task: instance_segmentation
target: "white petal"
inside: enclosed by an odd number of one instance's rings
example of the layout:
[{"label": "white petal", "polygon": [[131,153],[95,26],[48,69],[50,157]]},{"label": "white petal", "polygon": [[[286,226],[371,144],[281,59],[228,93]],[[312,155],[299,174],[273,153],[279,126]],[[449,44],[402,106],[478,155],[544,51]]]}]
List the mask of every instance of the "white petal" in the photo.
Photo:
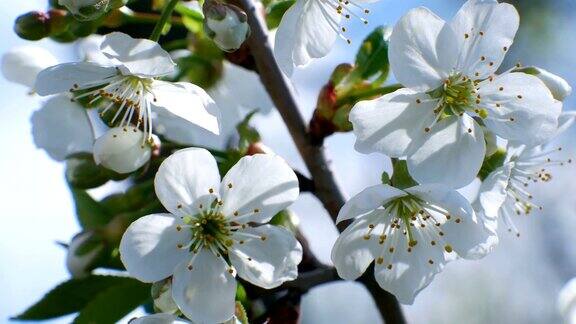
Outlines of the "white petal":
[{"label": "white petal", "polygon": [[215,193],[218,189],[220,184],[220,177],[216,161],[212,155],[207,150],[198,148],[189,148],[178,151],[167,158],[161,165],[155,177],[155,186],[156,194],[166,209],[172,213],[179,216],[193,215],[191,205],[200,198],[209,194],[211,188]]},{"label": "white petal", "polygon": [[558,120],[562,106],[561,102],[555,100],[549,90],[541,80],[534,76],[523,73],[509,73],[497,77],[493,82],[485,81],[479,85],[479,94],[482,99],[481,106],[489,109],[488,118],[484,120],[487,127],[502,138],[530,145],[540,144],[550,139],[556,132],[558,125]]},{"label": "white petal", "polygon": [[44,149],[51,158],[58,161],[62,161],[72,154],[80,152],[92,152],[94,137],[91,124],[85,108],[76,103],[70,101],[68,97],[64,95],[60,95],[49,99],[38,111],[34,112],[31,118],[34,142],[37,147]]},{"label": "white petal", "polygon": [[78,56],[82,58],[85,61],[92,62],[104,66],[112,66],[116,65],[100,50],[101,45],[104,39],[104,36],[96,34],[93,34],[89,36],[79,40],[77,44],[78,50]]},{"label": "white petal", "polygon": [[83,232],[73,237],[68,247],[68,250],[66,258],[66,267],[74,279],[75,278],[84,278],[89,275],[94,265],[94,263],[104,248],[102,241],[88,251],[78,255],[78,249],[88,242],[93,239],[93,232]]},{"label": "white petal", "polygon": [[559,126],[554,137],[558,136],[573,126],[576,121],[576,111],[565,111],[560,114],[558,122]]},{"label": "white petal", "polygon": [[129,321],[129,324],[178,324],[191,323],[187,321],[181,320],[176,316],[172,314],[164,313],[158,313],[156,314],[148,315],[138,318],[132,319],[134,320]]},{"label": "white petal", "polygon": [[34,88],[37,93],[42,96],[60,93],[68,91],[73,88],[75,84],[80,86],[96,81],[103,81],[108,78],[115,76],[119,72],[113,67],[104,67],[94,63],[82,62],[77,63],[65,63],[50,67],[40,72],[37,77]]},{"label": "white petal", "polygon": [[485,216],[494,219],[498,217],[499,211],[507,197],[507,193],[506,189],[508,185],[510,177],[511,167],[509,163],[491,172],[487,178],[483,181],[479,191],[478,200]]},{"label": "white petal", "polygon": [[121,32],[114,32],[104,36],[101,46],[101,50],[111,61],[118,65],[121,71],[125,75],[133,75],[141,77],[157,77],[166,75],[172,73],[175,68],[175,64],[168,53],[157,43],[153,41],[145,39],[135,39]]},{"label": "white petal", "polygon": [[189,270],[190,261],[186,260],[178,265],[174,274],[172,285],[173,298],[185,316],[195,322],[200,323],[219,323],[227,321],[234,315],[235,305],[236,281],[234,277],[228,272],[229,269],[225,261],[221,257],[217,257],[206,249],[201,249],[197,254],[193,256],[192,266],[192,270]]},{"label": "white petal", "polygon": [[549,89],[556,100],[562,101],[572,93],[572,88],[566,80],[561,77],[541,68],[535,67],[528,67],[527,69],[533,70],[537,73],[527,72],[539,78]]},{"label": "white petal", "polygon": [[[399,302],[403,304],[412,304],[417,294],[431,283],[435,275],[443,270],[445,262],[443,259],[441,249],[437,248],[433,249],[427,244],[419,244],[410,252],[407,251],[408,243],[405,235],[396,233],[397,241],[395,252],[383,251],[384,261],[380,264],[376,263],[374,273],[376,281],[384,289],[395,295]],[[428,260],[434,260],[433,264],[429,264]],[[392,265],[390,269],[387,266]]]},{"label": "white petal", "polygon": [[109,130],[95,141],[93,151],[94,161],[109,169],[122,174],[134,172],[148,162],[151,156],[151,147],[145,143],[145,133],[134,127],[116,127]]},{"label": "white petal", "polygon": [[155,110],[164,110],[190,123],[190,127],[199,127],[218,135],[220,131],[219,120],[220,113],[218,107],[212,99],[203,89],[190,83],[184,82],[173,83],[162,81],[153,81],[152,88],[153,97],[150,101]]},{"label": "white petal", "polygon": [[[198,146],[219,149],[225,149],[228,139],[225,135],[226,126],[222,126],[221,134],[217,135],[205,129],[195,125],[191,126],[190,122],[179,117],[164,109],[156,109],[153,123],[156,133],[161,135],[167,139],[173,142],[189,146]],[[221,117],[222,125],[226,125],[225,123],[228,116],[224,113]],[[239,118],[234,120],[240,120]]]},{"label": "white petal", "polygon": [[454,188],[460,188],[473,181],[481,167],[485,152],[485,143],[482,129],[472,118],[465,114],[459,118],[454,116],[443,119],[433,127],[428,137],[419,147],[414,154],[410,156],[407,162],[410,174],[420,183],[441,183]]},{"label": "white petal", "polygon": [[367,188],[347,201],[338,213],[337,223],[363,215],[382,206],[389,201],[395,198],[408,195],[404,191],[385,184],[381,184],[373,186]]},{"label": "white petal", "polygon": [[391,35],[389,52],[391,68],[397,80],[406,87],[419,91],[425,91],[437,88],[449,76],[452,53],[449,42],[445,44],[438,44],[438,36],[445,25],[444,21],[426,8],[420,7],[411,10],[396,24]]},{"label": "white petal", "polygon": [[512,5],[491,0],[468,0],[448,25],[454,34],[447,36],[457,46],[459,55],[455,66],[456,70],[473,79],[481,80],[496,72],[503,60],[506,53],[512,44],[519,25],[519,14]]},{"label": "white petal", "polygon": [[340,234],[332,249],[331,256],[332,261],[337,271],[339,276],[347,280],[355,280],[362,275],[378,255],[378,250],[374,239],[366,240],[365,236],[368,232],[370,224],[375,225],[383,220],[387,220],[380,209],[357,219]]},{"label": "white petal", "polygon": [[9,81],[24,85],[30,88],[34,86],[35,80],[38,73],[48,67],[58,64],[57,60],[50,52],[43,48],[34,46],[20,46],[9,49],[2,57],[1,70],[4,77]]},{"label": "white petal", "polygon": [[[302,261],[302,247],[291,232],[284,228],[271,225],[264,225],[256,228],[248,228],[244,230],[240,230],[234,236],[245,241],[243,244],[236,243],[230,250],[230,260],[240,277],[257,286],[267,289],[278,287],[284,282],[294,280],[298,275],[297,265]],[[256,238],[246,238],[241,235],[245,233],[256,236]],[[265,240],[260,239],[265,236]]]},{"label": "white petal", "polygon": [[341,17],[333,7],[328,3],[318,0],[297,0],[295,4],[284,13],[276,34],[275,40],[274,51],[277,62],[286,75],[291,76],[295,67],[303,66],[309,63],[312,59],[324,57],[329,53],[337,37],[337,30]]},{"label": "white petal", "polygon": [[564,320],[564,324],[574,324],[574,320],[576,319],[576,278],[573,278],[564,285],[559,293],[558,298],[558,308]]},{"label": "white petal", "polygon": [[381,152],[391,157],[401,157],[407,155],[413,142],[420,141],[427,135],[423,130],[434,122],[434,110],[437,102],[431,99],[417,104],[417,100],[421,101],[430,98],[426,94],[414,92],[408,89],[402,89],[395,92],[370,101],[361,101],[354,106],[350,113],[349,119],[353,126],[353,131],[357,138],[355,146],[356,150],[362,153]]},{"label": "white petal", "polygon": [[[238,221],[263,223],[267,222],[277,213],[292,204],[297,198],[299,194],[299,187],[298,180],[294,172],[283,159],[278,156],[270,154],[255,154],[257,155],[243,157],[228,172],[222,181],[222,185],[220,189],[221,196],[224,203],[222,209],[223,214],[229,217],[237,217]],[[237,211],[240,216],[231,216]]]},{"label": "white petal", "polygon": [[191,232],[183,230],[177,231],[177,225],[183,224],[179,219],[170,214],[151,214],[143,217],[137,220],[130,225],[124,234],[120,243],[120,253],[121,259],[128,272],[137,279],[144,282],[152,282],[161,280],[173,274],[177,265],[187,258],[189,254],[189,250],[177,248],[177,244],[185,244],[191,240]]},{"label": "white petal", "polygon": [[482,222],[479,221],[471,205],[461,194],[442,185],[436,185],[422,185],[406,189],[406,191],[420,198],[444,209],[450,214],[450,219],[443,223],[440,228],[444,234],[443,239],[445,244],[449,244],[458,255],[464,258],[471,259],[477,259],[482,257],[491,252],[494,247],[498,242],[496,234],[487,230]]}]

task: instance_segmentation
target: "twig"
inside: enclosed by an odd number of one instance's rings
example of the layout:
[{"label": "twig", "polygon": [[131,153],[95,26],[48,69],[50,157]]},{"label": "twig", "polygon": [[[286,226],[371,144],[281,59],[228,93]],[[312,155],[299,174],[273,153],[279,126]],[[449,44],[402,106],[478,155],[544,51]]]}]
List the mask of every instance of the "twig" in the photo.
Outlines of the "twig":
[{"label": "twig", "polygon": [[[270,95],[282,117],[313,179],[315,186],[315,194],[335,221],[339,211],[345,202],[345,197],[336,180],[324,151],[324,147],[320,145],[314,145],[308,136],[305,120],[301,114],[295,97],[290,88],[286,79],[275,60],[268,38],[266,24],[253,0],[238,0],[248,15],[248,20],[252,33],[248,41],[252,53],[255,59],[261,80]],[[372,295],[385,322],[389,324],[405,322],[400,306],[394,296],[380,289],[371,275],[368,280],[364,283]],[[341,232],[345,226],[339,223],[338,227]]]}]

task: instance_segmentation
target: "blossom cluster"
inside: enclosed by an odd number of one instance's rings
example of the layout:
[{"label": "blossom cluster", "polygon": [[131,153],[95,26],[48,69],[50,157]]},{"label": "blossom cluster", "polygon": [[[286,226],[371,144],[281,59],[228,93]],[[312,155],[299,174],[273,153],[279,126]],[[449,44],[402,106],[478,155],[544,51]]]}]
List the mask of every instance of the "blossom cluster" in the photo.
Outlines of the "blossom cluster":
[{"label": "blossom cluster", "polygon": [[[288,281],[299,280],[299,265],[307,252],[297,238],[299,233],[273,221],[298,199],[302,184],[294,170],[278,154],[263,152],[258,133],[247,124],[256,108],[267,114],[274,105],[255,72],[230,62],[222,62],[223,53],[248,50],[243,43],[251,35],[246,14],[238,7],[208,0],[201,9],[178,5],[176,0],[165,6],[185,14],[189,27],[202,35],[193,49],[166,50],[154,34],[166,27],[161,23],[150,39],[136,38],[118,30],[104,35],[92,35],[78,42],[83,61],[59,64],[52,54],[37,48],[16,48],[3,56],[2,72],[7,79],[27,86],[31,94],[49,97],[31,118],[37,147],[43,148],[54,160],[67,161],[67,179],[75,189],[91,189],[111,180],[128,179],[135,190],[144,190],[143,179],[149,180],[150,196],[139,194],[143,201],[137,212],[123,209],[134,201],[122,201],[118,218],[97,229],[90,228],[71,240],[67,264],[76,279],[88,276],[106,252],[119,258],[122,270],[142,282],[152,284],[155,314],[133,320],[134,323],[245,323],[239,318],[237,294],[245,284],[266,289],[281,288]],[[527,187],[553,179],[549,167],[571,163],[571,159],[551,157],[562,148],[551,148],[549,143],[574,123],[576,114],[562,111],[563,101],[572,91],[563,79],[538,67],[514,66],[505,71],[499,71],[512,45],[521,19],[513,6],[495,0],[468,0],[449,22],[422,7],[409,10],[384,37],[390,69],[400,85],[393,90],[356,99],[345,113],[356,140],[355,149],[364,154],[378,152],[391,158],[394,170],[381,184],[368,187],[343,204],[335,220],[347,224],[332,248],[331,261],[341,279],[357,280],[372,266],[375,281],[404,304],[410,304],[449,262],[459,259],[479,259],[489,254],[498,245],[499,227],[519,235],[513,216],[540,210]],[[351,42],[341,21],[354,17],[366,25],[369,11],[361,6],[362,1],[298,0],[282,15],[274,41],[275,62],[287,77],[312,60],[327,55],[338,37]],[[87,22],[99,19],[110,11],[128,12],[125,1],[59,1],[75,17]],[[458,190],[478,180],[482,182],[476,199],[470,202]],[[200,77],[188,76],[183,66],[204,63]],[[204,13],[203,28],[190,27],[190,20]],[[219,53],[219,66],[210,55],[201,57],[197,52]],[[240,149],[230,149],[230,138],[240,138]],[[325,88],[328,99],[338,86]],[[342,79],[351,84],[353,72]],[[116,196],[105,202],[111,206]]]}]

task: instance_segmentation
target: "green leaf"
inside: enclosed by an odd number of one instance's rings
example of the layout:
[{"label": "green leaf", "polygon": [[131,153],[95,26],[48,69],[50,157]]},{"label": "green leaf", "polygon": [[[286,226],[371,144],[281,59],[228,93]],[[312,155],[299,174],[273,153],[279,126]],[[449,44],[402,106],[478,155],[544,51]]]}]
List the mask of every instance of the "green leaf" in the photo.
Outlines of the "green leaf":
[{"label": "green leaf", "polygon": [[379,26],[364,40],[357,54],[355,63],[356,67],[355,75],[356,75],[365,80],[375,77],[379,78],[377,83],[381,83],[385,81],[388,75],[390,67],[389,63],[388,52],[387,28],[383,26]]},{"label": "green leaf", "polygon": [[295,2],[295,0],[287,0],[283,1],[279,1],[272,4],[267,8],[266,21],[267,25],[269,29],[273,29],[278,27],[284,14]]},{"label": "green leaf", "polygon": [[502,166],[505,160],[507,155],[506,151],[502,149],[498,149],[495,153],[488,157],[486,157],[480,170],[478,176],[482,181],[491,173],[498,168]]},{"label": "green leaf", "polygon": [[409,173],[406,161],[404,160],[393,160],[393,174],[391,180],[391,185],[399,189],[404,189],[412,187],[419,184],[413,179]]},{"label": "green leaf", "polygon": [[22,313],[14,318],[18,320],[39,320],[50,319],[66,315],[80,311],[98,294],[114,286],[120,285],[128,280],[134,281],[130,278],[96,275],[92,275],[82,279],[72,279],[60,284],[45,295],[42,299]]},{"label": "green leaf", "polygon": [[106,225],[114,217],[104,206],[93,199],[86,191],[77,189],[71,188],[72,195],[76,206],[76,212],[78,220],[83,229],[94,229]]},{"label": "green leaf", "polygon": [[115,323],[127,315],[136,308],[146,302],[150,299],[150,293],[151,285],[129,278],[124,278],[124,281],[105,290],[97,295],[80,311],[79,315],[75,318],[73,323],[78,324],[86,324]]},{"label": "green leaf", "polygon": [[388,173],[384,171],[381,176],[381,180],[383,184],[388,184],[386,185],[390,184],[391,180],[389,175]]},{"label": "green leaf", "polygon": [[240,137],[239,144],[239,149],[242,151],[246,151],[249,145],[260,141],[261,139],[260,135],[256,129],[249,124],[251,120],[258,110],[254,110],[247,115],[242,122],[239,123],[236,128]]},{"label": "green leaf", "polygon": [[98,187],[106,183],[109,179],[107,170],[101,166],[97,165],[94,161],[92,154],[88,153],[80,153],[70,157],[66,161],[66,171],[65,173],[66,179],[71,186],[78,189],[89,189]]}]

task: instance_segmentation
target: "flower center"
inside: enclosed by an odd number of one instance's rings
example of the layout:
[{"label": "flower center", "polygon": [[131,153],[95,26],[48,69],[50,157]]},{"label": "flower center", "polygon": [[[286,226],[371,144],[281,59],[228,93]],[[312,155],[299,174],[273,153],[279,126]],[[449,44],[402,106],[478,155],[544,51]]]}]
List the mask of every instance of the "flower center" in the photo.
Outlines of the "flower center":
[{"label": "flower center", "polygon": [[[228,248],[233,244],[232,235],[232,226],[223,214],[216,210],[210,210],[210,209],[190,217],[184,217],[183,221],[191,232],[191,241],[189,245],[185,247],[191,251],[196,252],[202,248],[206,248],[218,255],[221,253],[226,255]],[[178,247],[183,248],[183,246]]]},{"label": "flower center", "polygon": [[86,106],[100,105],[102,102],[107,103],[101,111],[100,116],[107,119],[112,126],[117,126],[121,127],[135,124],[137,128],[141,126],[147,135],[144,139],[151,140],[152,130],[150,98],[156,102],[151,86],[153,80],[149,78],[142,78],[134,76],[126,76],[119,72],[111,77],[96,81],[80,84],[74,84],[70,90],[73,97],[72,101],[77,101],[82,100]]},{"label": "flower center", "polygon": [[[457,115],[461,116],[465,112],[472,109],[475,105],[479,103],[480,98],[476,90],[474,81],[464,76],[457,74],[447,79],[442,86],[428,93],[432,99],[439,99],[438,107],[433,111],[443,117],[453,115]],[[487,110],[476,109],[473,111],[483,118],[487,117]]]}]

